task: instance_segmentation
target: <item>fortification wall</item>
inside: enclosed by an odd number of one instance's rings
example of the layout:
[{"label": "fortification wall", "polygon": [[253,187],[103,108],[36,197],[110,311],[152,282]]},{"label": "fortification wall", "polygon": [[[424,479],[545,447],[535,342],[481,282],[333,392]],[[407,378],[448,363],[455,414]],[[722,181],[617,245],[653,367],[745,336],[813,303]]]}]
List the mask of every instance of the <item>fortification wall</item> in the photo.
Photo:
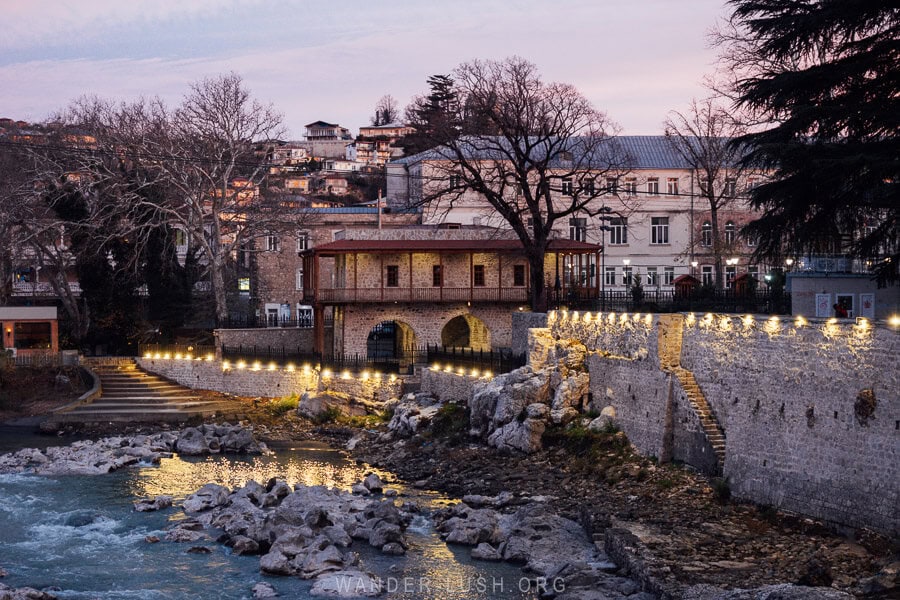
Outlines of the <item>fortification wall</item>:
[{"label": "fortification wall", "polygon": [[[692,372],[726,435],[724,470],[735,496],[847,525],[871,527],[895,535],[900,534],[900,408],[900,333],[883,325],[863,327],[857,324],[714,315],[698,318],[688,315],[678,337],[680,365]],[[593,354],[588,362],[594,407],[614,406],[621,427],[640,451],[665,459],[670,456],[709,471],[716,461],[698,418],[678,380],[662,369],[659,354],[659,317],[648,315],[549,314],[547,332],[532,339],[574,338],[580,340]]]}]

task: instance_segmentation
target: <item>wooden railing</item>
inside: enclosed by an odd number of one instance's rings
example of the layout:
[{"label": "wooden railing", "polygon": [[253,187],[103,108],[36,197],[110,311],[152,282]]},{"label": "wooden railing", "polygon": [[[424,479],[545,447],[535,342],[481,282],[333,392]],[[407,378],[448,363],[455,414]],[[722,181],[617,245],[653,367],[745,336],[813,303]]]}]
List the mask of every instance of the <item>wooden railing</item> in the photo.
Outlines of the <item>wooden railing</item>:
[{"label": "wooden railing", "polygon": [[383,288],[321,288],[315,291],[315,301],[326,303],[348,303],[399,302],[425,303],[448,302],[495,302],[526,303],[529,299],[529,290],[524,287],[479,287],[458,288],[442,287],[414,288],[387,287]]}]

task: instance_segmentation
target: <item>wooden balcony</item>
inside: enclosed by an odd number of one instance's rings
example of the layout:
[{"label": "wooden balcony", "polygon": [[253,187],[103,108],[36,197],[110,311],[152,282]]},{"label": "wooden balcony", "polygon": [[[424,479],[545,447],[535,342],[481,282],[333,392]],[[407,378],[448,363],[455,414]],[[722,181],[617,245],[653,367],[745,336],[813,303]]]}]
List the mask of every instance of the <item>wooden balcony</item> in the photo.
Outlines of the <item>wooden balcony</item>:
[{"label": "wooden balcony", "polygon": [[383,302],[427,303],[456,302],[503,303],[527,303],[529,299],[529,289],[524,287],[477,287],[452,288],[448,287],[414,288],[386,287],[382,288],[322,288],[315,290],[306,289],[304,295],[306,301],[328,304],[374,303]]}]

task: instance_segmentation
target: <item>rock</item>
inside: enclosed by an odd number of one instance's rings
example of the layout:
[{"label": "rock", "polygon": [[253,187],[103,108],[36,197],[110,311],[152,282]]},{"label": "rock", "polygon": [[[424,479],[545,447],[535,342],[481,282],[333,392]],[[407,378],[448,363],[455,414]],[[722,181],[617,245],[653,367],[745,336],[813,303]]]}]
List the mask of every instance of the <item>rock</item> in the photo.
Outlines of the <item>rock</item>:
[{"label": "rock", "polygon": [[269,573],[279,575],[292,575],[294,572],[294,568],[291,563],[291,559],[279,550],[273,547],[269,552],[260,558],[260,570],[265,573]]},{"label": "rock", "polygon": [[256,541],[245,536],[237,536],[232,539],[232,553],[236,555],[253,555],[259,553],[259,545]]},{"label": "rock", "polygon": [[159,495],[152,499],[143,499],[134,502],[134,511],[141,512],[156,511],[165,508],[171,507],[173,503],[173,497],[168,495]]},{"label": "rock", "polygon": [[205,546],[191,546],[185,553],[198,554],[209,554],[212,552],[211,549]]},{"label": "rock", "polygon": [[371,493],[368,488],[361,484],[355,484],[351,486],[351,493],[366,496],[370,495]]},{"label": "rock", "polygon": [[546,419],[550,412],[550,409],[547,405],[538,403],[529,404],[526,408],[526,414],[527,418],[536,419]]},{"label": "rock", "polygon": [[480,543],[471,551],[471,557],[474,559],[490,561],[499,561],[504,558],[497,548],[487,543]]},{"label": "rock", "polygon": [[526,418],[523,422],[513,421],[494,431],[488,439],[488,444],[504,451],[518,451],[526,453],[533,453],[539,451],[542,447],[541,439],[546,427],[545,421],[536,419]]},{"label": "rock", "polygon": [[817,587],[807,587],[790,584],[780,584],[776,585],[769,585],[753,589],[738,589],[723,591],[719,588],[707,585],[695,585],[685,590],[682,599],[687,600],[851,600],[853,596],[843,592],[829,588]]},{"label": "rock", "polygon": [[382,591],[382,584],[375,576],[356,570],[343,570],[324,575],[317,578],[309,594],[315,596],[323,596],[337,598],[368,597],[378,596]]},{"label": "rock", "polygon": [[254,585],[252,589],[253,597],[255,599],[273,598],[278,596],[277,592],[271,584],[264,582],[259,582]]},{"label": "rock", "polygon": [[177,527],[170,530],[165,534],[165,539],[172,542],[185,543],[195,542],[205,538],[205,534],[199,531],[194,531]]},{"label": "rock", "polygon": [[149,535],[144,537],[146,543],[157,543],[161,540],[158,536],[152,535]]},{"label": "rock", "polygon": [[190,427],[183,430],[176,443],[175,450],[181,454],[186,455],[203,455],[209,453],[209,445],[207,440],[203,433],[196,428]]},{"label": "rock", "polygon": [[377,493],[383,491],[383,483],[377,474],[372,473],[367,475],[363,481],[363,485],[371,492]]},{"label": "rock", "polygon": [[397,556],[405,554],[406,550],[400,543],[394,542],[389,543],[381,547],[381,551],[385,554],[392,555],[397,555]]},{"label": "rock", "polygon": [[229,490],[223,486],[211,483],[203,486],[196,492],[188,496],[183,503],[183,509],[187,512],[199,512],[223,505],[228,497]]}]

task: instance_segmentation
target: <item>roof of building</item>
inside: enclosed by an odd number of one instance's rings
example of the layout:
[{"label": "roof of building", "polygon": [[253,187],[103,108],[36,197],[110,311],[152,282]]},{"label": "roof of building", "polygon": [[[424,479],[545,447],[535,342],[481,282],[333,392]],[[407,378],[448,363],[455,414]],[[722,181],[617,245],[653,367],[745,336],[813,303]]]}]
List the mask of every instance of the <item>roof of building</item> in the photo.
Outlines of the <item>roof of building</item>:
[{"label": "roof of building", "polygon": [[[612,154],[621,154],[625,159],[625,168],[644,169],[690,169],[690,165],[676,149],[670,139],[663,135],[646,135],[644,136],[613,136],[609,138],[607,146]],[[412,164],[425,160],[439,160],[443,158],[439,147],[393,161],[392,164]],[[579,138],[573,138],[570,142],[577,152]],[[488,149],[482,151],[487,157],[489,153],[497,154],[497,150]]]},{"label": "roof of building", "polygon": [[[317,255],[331,255],[353,253],[435,252],[443,251],[448,252],[520,252],[523,248],[521,241],[516,239],[481,239],[463,240],[459,239],[447,240],[428,239],[430,240],[366,239],[362,240],[339,240],[318,246],[314,250]],[[565,239],[555,239],[549,241],[548,252],[590,253],[599,251],[601,246],[594,244]]]},{"label": "roof of building", "polygon": [[305,125],[306,128],[315,127],[341,127],[337,124],[333,124],[319,120]]}]

